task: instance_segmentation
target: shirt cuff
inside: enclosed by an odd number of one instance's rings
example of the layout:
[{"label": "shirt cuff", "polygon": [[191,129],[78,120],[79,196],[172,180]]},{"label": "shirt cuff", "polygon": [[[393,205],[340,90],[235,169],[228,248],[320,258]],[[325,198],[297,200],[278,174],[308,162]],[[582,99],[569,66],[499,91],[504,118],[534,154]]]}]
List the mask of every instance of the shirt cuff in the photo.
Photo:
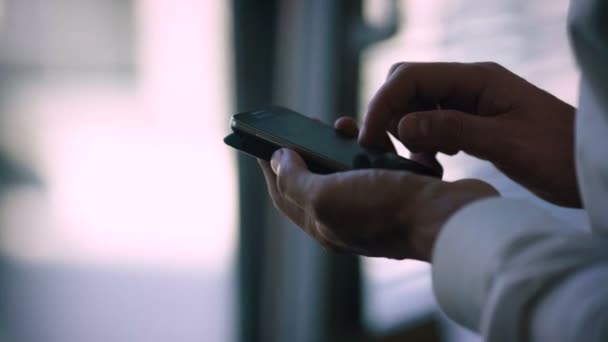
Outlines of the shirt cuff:
[{"label": "shirt cuff", "polygon": [[500,198],[496,197],[475,202],[464,207],[451,217],[442,229],[434,247],[432,275],[433,279],[433,287],[437,301],[445,313],[457,322],[475,331],[479,331],[480,316],[495,273],[499,270],[511,242],[517,240],[519,235],[530,233],[530,229],[535,226],[546,226],[556,221],[548,213],[526,201]]}]

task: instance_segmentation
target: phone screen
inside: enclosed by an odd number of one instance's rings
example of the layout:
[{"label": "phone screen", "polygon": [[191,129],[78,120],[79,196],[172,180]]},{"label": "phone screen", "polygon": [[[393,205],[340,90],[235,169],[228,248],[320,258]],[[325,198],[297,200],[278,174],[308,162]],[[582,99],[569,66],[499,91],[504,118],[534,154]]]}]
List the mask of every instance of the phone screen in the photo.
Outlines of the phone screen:
[{"label": "phone screen", "polygon": [[293,148],[302,152],[308,152],[324,159],[340,164],[342,169],[351,169],[354,159],[361,154],[369,154],[371,153],[359,145],[356,139],[346,137],[340,134],[332,127],[316,121],[298,113],[284,108],[272,108],[268,109],[236,114],[233,119],[237,121],[237,125],[241,124],[243,128],[263,138],[282,146]]}]

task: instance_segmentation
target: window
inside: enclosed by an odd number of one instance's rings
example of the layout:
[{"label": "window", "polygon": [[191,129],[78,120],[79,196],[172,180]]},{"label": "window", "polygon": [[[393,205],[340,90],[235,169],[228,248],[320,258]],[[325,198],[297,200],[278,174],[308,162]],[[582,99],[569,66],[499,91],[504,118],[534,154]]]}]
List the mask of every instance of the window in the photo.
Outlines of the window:
[{"label": "window", "polygon": [[4,5],[4,0],[0,0],[0,30],[1,30],[3,22],[4,16],[4,9],[5,3]]},{"label": "window", "polygon": [[31,169],[43,186],[11,184],[0,191],[2,270],[5,319],[0,334],[30,341],[230,341],[233,337],[233,259],[236,229],[235,168],[230,151],[222,143],[229,115],[229,3],[188,1],[178,3],[161,0],[122,1],[10,0],[0,2],[0,92],[4,101],[0,101],[2,149],[9,161]]}]

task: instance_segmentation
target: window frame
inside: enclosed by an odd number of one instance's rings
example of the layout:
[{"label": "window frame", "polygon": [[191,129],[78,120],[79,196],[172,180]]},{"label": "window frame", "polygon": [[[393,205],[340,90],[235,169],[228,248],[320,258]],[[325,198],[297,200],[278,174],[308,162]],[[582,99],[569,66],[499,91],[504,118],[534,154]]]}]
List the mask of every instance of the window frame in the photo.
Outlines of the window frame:
[{"label": "window frame", "polygon": [[[397,338],[422,338],[426,341],[439,341],[438,325],[434,316],[421,317],[380,335],[372,335],[366,328],[363,321],[361,263],[359,257],[347,255],[330,255],[325,252],[275,210],[267,195],[263,178],[255,161],[245,156],[239,156],[240,205],[239,270],[239,341],[332,341],[349,339],[359,341],[391,341]],[[360,56],[368,44],[392,35],[392,30],[364,32],[363,1],[319,0],[304,1],[280,0],[257,2],[233,0],[233,22],[235,54],[236,109],[241,111],[271,103],[286,106],[329,122],[336,118],[336,113],[357,113],[359,104]]]}]

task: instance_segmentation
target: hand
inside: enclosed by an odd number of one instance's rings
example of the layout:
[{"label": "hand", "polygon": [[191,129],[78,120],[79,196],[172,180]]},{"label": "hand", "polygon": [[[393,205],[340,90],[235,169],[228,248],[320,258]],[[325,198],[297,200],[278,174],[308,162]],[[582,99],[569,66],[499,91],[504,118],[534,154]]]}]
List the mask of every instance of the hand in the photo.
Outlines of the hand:
[{"label": "hand", "polygon": [[399,171],[369,169],[321,175],[310,172],[299,155],[289,149],[281,149],[274,154],[270,165],[264,161],[259,161],[265,176],[269,192],[276,207],[289,217],[292,221],[329,250],[396,259],[412,258],[429,261],[435,240],[442,226],[453,213],[465,205],[482,198],[498,195],[496,190],[486,183],[475,180],[464,180],[451,183]]},{"label": "hand", "polygon": [[461,151],[491,162],[509,177],[544,199],[562,206],[581,207],[581,202],[575,173],[574,150],[574,108],[494,63],[399,63],[392,67],[387,80],[371,101],[359,138],[361,145],[389,148],[386,130],[396,136],[413,152],[412,159],[428,164],[429,156],[438,151],[451,155]]}]

